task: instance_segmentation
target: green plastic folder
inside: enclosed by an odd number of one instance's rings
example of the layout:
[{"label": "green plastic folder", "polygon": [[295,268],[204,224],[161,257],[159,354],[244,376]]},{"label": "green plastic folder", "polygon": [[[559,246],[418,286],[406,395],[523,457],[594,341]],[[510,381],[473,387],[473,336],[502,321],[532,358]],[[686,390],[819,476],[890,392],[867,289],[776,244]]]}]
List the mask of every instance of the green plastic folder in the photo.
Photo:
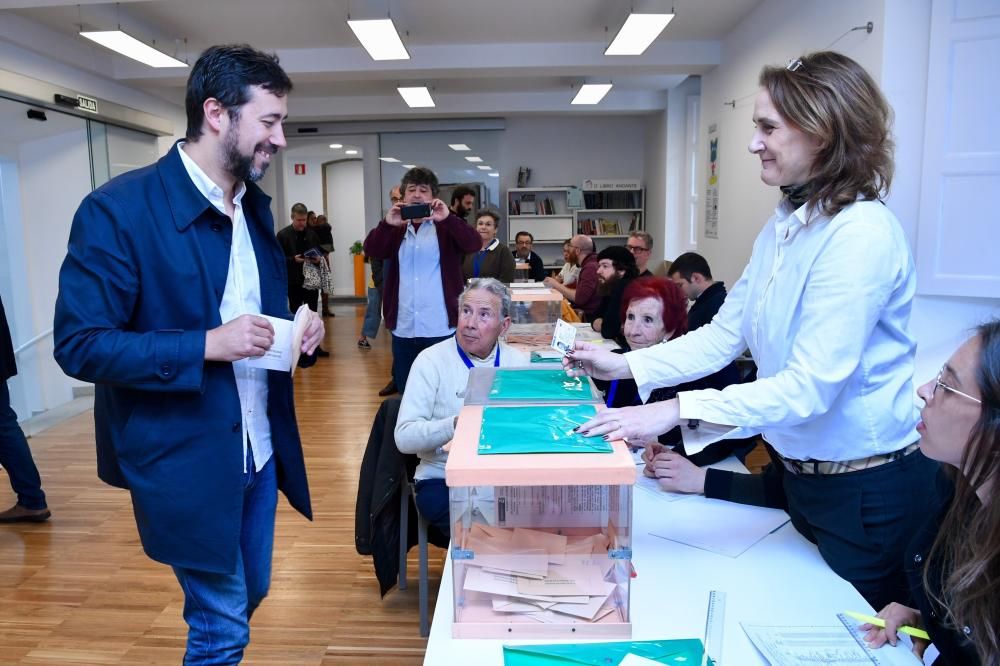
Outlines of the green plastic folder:
[{"label": "green plastic folder", "polygon": [[611,642],[607,643],[532,645],[503,645],[504,666],[571,666],[576,665],[599,666],[617,666],[629,653],[652,660],[658,663],[679,666],[697,666],[701,663],[703,651],[702,642],[698,639],[677,639],[672,640]]},{"label": "green plastic folder", "polygon": [[569,377],[563,369],[529,370],[497,369],[489,395],[489,400],[533,400],[556,401],[577,401],[593,399],[589,384],[585,379]]},{"label": "green plastic folder", "polygon": [[585,437],[572,430],[594,416],[596,409],[592,404],[566,406],[484,407],[478,450],[480,455],[501,454],[571,453],[609,453],[613,451],[612,444],[599,437]]}]

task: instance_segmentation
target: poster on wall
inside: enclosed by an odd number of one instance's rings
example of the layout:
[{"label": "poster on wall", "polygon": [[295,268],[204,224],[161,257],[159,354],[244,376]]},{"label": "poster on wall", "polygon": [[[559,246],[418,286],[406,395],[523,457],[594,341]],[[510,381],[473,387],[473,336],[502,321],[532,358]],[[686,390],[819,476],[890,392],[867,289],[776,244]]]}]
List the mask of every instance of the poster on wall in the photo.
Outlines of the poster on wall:
[{"label": "poster on wall", "polygon": [[711,123],[708,130],[708,143],[709,153],[708,166],[709,170],[707,190],[705,200],[706,204],[705,227],[705,238],[718,239],[719,181],[718,154],[719,145],[718,136],[718,123]]}]

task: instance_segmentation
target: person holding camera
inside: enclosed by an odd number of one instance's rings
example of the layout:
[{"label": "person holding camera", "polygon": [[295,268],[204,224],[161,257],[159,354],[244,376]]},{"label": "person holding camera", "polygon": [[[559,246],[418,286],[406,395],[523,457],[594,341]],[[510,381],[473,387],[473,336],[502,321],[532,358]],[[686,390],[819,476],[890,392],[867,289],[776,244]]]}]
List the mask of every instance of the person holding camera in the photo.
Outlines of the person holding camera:
[{"label": "person holding camera", "polygon": [[454,334],[458,316],[457,302],[464,285],[462,262],[465,255],[477,252],[481,246],[481,237],[473,227],[456,215],[438,197],[438,180],[433,171],[424,167],[414,167],[406,172],[401,181],[403,201],[395,204],[365,239],[364,251],[367,256],[383,260],[383,315],[386,327],[391,332],[394,361],[393,376],[399,391],[403,393],[411,366],[419,352]]}]

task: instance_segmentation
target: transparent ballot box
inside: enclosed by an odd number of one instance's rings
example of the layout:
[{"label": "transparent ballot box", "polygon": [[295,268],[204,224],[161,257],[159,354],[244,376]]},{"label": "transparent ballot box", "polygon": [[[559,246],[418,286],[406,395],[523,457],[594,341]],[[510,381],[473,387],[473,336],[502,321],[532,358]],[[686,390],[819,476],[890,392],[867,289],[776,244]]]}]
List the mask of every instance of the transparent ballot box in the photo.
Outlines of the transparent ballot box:
[{"label": "transparent ballot box", "polygon": [[[455,638],[631,638],[630,608],[632,495],[637,469],[624,441],[605,442],[599,436],[594,442],[542,441],[540,424],[553,420],[552,431],[570,433],[572,425],[562,423],[566,413],[593,414],[599,405],[581,403],[570,405],[466,405],[461,411],[446,467],[450,506],[454,618],[452,633]],[[540,410],[545,415],[523,416],[524,410]],[[567,453],[534,453],[538,450],[571,450]],[[510,431],[522,430],[525,435],[512,438]]]},{"label": "transparent ballot box", "polygon": [[533,364],[529,367],[507,368],[479,367],[471,368],[464,401],[464,405],[518,405],[523,406],[553,404],[569,405],[603,403],[600,392],[589,377],[570,378],[558,363],[550,364]]},{"label": "transparent ballot box", "polygon": [[553,323],[560,318],[563,298],[560,293],[539,283],[515,283],[510,286],[512,303],[511,304],[511,318],[513,323]]}]

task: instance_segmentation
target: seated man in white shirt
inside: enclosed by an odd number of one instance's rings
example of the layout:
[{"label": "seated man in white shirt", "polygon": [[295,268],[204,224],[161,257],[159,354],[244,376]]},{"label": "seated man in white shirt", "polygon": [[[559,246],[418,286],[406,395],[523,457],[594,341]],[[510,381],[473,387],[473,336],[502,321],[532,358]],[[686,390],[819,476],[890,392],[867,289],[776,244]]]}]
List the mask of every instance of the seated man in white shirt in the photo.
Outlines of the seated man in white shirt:
[{"label": "seated man in white shirt", "polygon": [[463,405],[470,369],[474,367],[507,367],[529,365],[529,357],[524,353],[498,341],[510,326],[511,296],[506,286],[492,277],[472,279],[459,298],[458,326],[455,335],[420,352],[412,366],[403,397],[394,434],[398,449],[403,453],[419,455],[420,461],[415,473],[417,507],[421,514],[447,537],[450,533],[448,488],[445,484],[445,464],[448,454],[440,448],[453,438],[459,412]]}]

